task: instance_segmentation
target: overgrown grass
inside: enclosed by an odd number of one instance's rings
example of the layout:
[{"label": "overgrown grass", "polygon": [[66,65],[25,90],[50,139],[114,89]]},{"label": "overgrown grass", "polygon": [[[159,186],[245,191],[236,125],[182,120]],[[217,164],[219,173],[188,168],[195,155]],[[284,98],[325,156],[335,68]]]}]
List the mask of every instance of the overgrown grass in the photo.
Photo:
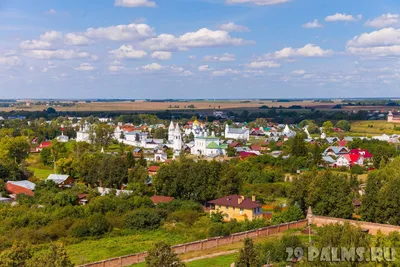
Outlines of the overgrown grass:
[{"label": "overgrown grass", "polygon": [[112,258],[136,253],[146,251],[153,246],[156,242],[164,241],[172,245],[194,241],[194,239],[186,235],[165,231],[167,230],[154,230],[152,231],[145,231],[135,234],[125,236],[107,237],[95,240],[87,240],[76,244],[68,245],[66,248],[71,259],[74,264],[79,265],[90,262],[94,262]]}]

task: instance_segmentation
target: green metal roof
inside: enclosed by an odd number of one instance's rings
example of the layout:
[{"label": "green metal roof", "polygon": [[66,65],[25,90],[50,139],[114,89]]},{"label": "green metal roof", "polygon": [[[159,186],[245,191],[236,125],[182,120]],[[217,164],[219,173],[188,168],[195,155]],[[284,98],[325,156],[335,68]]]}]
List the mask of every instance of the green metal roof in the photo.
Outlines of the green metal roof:
[{"label": "green metal roof", "polygon": [[209,149],[219,149],[220,147],[214,142],[212,142],[208,144],[207,147]]}]

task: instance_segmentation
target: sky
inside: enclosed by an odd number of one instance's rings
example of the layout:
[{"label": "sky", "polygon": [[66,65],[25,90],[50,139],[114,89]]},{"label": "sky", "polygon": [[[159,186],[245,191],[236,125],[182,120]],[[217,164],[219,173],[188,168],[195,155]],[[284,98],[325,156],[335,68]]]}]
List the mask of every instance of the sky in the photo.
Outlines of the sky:
[{"label": "sky", "polygon": [[394,0],[172,0],[0,0],[0,98],[66,98],[71,99],[90,98],[159,99],[173,98],[192,99],[293,98],[396,97],[400,97],[400,1]]}]

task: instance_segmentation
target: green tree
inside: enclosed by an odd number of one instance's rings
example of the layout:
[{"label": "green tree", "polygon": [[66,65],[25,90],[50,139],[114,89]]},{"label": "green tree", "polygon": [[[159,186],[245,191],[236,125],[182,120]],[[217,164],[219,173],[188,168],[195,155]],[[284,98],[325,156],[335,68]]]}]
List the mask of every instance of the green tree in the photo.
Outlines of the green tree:
[{"label": "green tree", "polygon": [[184,267],[185,265],[186,264],[182,263],[178,257],[173,251],[169,245],[164,242],[160,242],[156,244],[155,244],[153,248],[149,251],[148,255],[145,260],[146,262],[146,266],[151,267]]},{"label": "green tree", "polygon": [[307,155],[307,150],[306,145],[302,136],[298,134],[296,136],[292,138],[290,145],[290,151],[291,155],[295,157],[299,157]]},{"label": "green tree", "polygon": [[51,165],[53,161],[51,153],[51,150],[48,148],[43,148],[40,153],[40,160],[42,163],[42,164],[47,166]]},{"label": "green tree", "polygon": [[341,120],[337,122],[335,127],[338,128],[339,128],[344,131],[350,131],[351,127],[351,123],[350,125],[349,121],[343,120]]},{"label": "green tree", "polygon": [[134,167],[136,162],[135,161],[133,154],[130,150],[129,152],[128,150],[126,158],[127,160],[127,164],[128,168],[132,168]]},{"label": "green tree", "polygon": [[46,250],[38,253],[34,255],[31,259],[28,260],[26,266],[29,267],[45,266],[48,267],[73,267],[74,265],[69,258],[69,257],[63,245],[50,244],[50,248]]},{"label": "green tree", "polygon": [[304,218],[304,215],[302,210],[298,207],[294,205],[292,205],[285,211],[283,211],[279,213],[274,213],[271,220],[273,224],[279,224],[289,222],[297,221]]},{"label": "green tree", "polygon": [[153,135],[152,133],[153,137],[153,138],[158,139],[167,139],[168,137],[168,129],[161,128],[157,128],[156,130],[155,128]]},{"label": "green tree", "polygon": [[238,267],[257,267],[261,266],[260,260],[256,248],[254,247],[253,240],[247,237],[244,241],[244,248],[241,249],[240,252],[238,259],[235,266]]},{"label": "green tree", "polygon": [[323,130],[327,133],[332,133],[333,131],[333,125],[331,121],[325,121],[322,126]]}]

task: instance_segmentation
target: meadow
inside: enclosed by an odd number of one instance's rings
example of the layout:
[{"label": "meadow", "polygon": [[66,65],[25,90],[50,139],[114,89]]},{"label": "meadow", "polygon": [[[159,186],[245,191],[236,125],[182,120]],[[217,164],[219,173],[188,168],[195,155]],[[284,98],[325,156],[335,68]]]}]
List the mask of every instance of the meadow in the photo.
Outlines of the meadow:
[{"label": "meadow", "polygon": [[400,124],[392,123],[382,120],[374,120],[372,121],[356,121],[351,123],[351,133],[349,134],[365,135],[369,136],[376,135],[380,135],[385,134],[389,135],[396,134],[400,134],[400,128]]}]

